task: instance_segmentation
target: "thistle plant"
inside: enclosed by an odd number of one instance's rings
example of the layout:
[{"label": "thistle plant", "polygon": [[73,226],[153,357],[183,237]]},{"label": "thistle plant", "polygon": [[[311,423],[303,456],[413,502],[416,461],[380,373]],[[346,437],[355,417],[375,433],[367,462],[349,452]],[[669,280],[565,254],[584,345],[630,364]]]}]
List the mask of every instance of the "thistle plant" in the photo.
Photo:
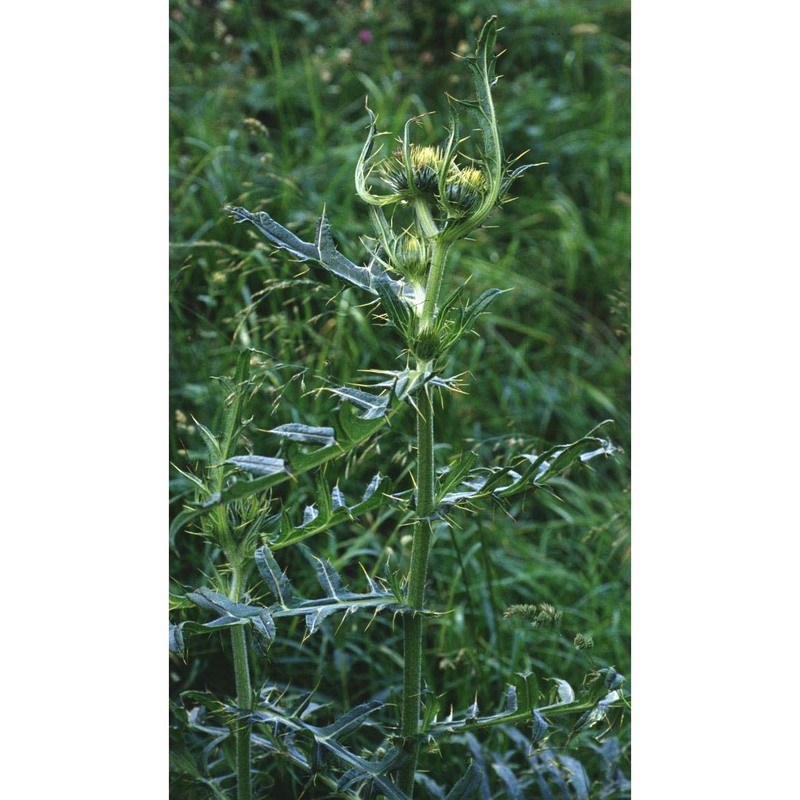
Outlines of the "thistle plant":
[{"label": "thistle plant", "polygon": [[[236,798],[250,800],[258,767],[252,753],[277,754],[346,797],[383,796],[400,800],[414,796],[421,743],[440,744],[454,734],[510,725],[533,724],[533,742],[542,739],[551,715],[576,714],[576,729],[599,723],[611,707],[623,702],[622,679],[611,669],[597,671],[597,689],[579,701],[565,681],[558,684],[555,701],[542,704],[525,677],[509,685],[502,712],[481,717],[477,702],[463,713],[439,720],[437,704],[427,702],[422,672],[426,622],[435,611],[426,605],[426,581],[437,529],[449,525],[456,508],[474,514],[484,505],[523,493],[548,489],[551,480],[575,464],[615,452],[614,446],[595,429],[577,441],[517,457],[504,466],[480,466],[476,453],[464,451],[447,465],[435,463],[436,417],[463,379],[452,362],[452,353],[503,290],[493,288],[468,301],[465,286],[448,284],[448,255],[508,199],[511,185],[530,167],[504,155],[494,107],[496,17],[482,27],[474,57],[463,59],[474,80],[475,99],[453,101],[444,143],[433,146],[414,141],[416,119],[410,119],[389,149],[368,106],[369,130],[355,170],[355,192],[368,207],[373,231],[363,240],[370,254],[366,266],[355,265],[336,248],[326,212],[319,220],[313,242],[304,241],[264,212],[227,207],[234,221],[252,223],[269,241],[301,262],[312,262],[374,302],[378,321],[390,325],[402,340],[403,369],[377,371],[373,384],[327,388],[340,402],[337,418],[329,428],[293,422],[269,428],[283,443],[277,455],[240,454],[251,402],[258,388],[251,374],[251,352],[241,353],[233,379],[226,383],[227,401],[219,435],[197,422],[206,447],[209,466],[203,476],[190,475],[198,497],[174,519],[172,536],[191,526],[218,554],[208,586],[174,597],[175,611],[196,607],[215,616],[207,622],[188,620],[170,626],[172,651],[183,655],[187,633],[229,630],[236,689],[235,703],[195,697],[221,714],[228,724],[205,731],[233,744]],[[273,685],[253,686],[252,665],[273,647],[277,629],[287,618],[303,617],[308,637],[320,629],[329,617],[365,610],[402,619],[403,678],[396,706],[375,700],[349,710],[328,726],[311,725],[305,714],[308,700],[289,710]],[[275,555],[288,547],[305,547],[314,537],[345,522],[353,523],[378,510],[390,510],[398,522],[413,526],[411,553],[401,575],[394,574],[381,581],[366,574],[366,592],[349,591],[330,563],[307,550],[324,595],[313,600],[298,597]],[[349,503],[337,484],[329,484],[332,466],[368,445],[393,420],[415,424],[416,455],[411,486],[399,486],[377,471],[356,502]],[[400,714],[382,726],[383,741],[368,754],[352,752],[341,739],[396,707]],[[288,499],[279,507],[275,489],[316,472],[317,502],[301,512]],[[472,796],[484,778],[479,768],[472,764],[446,795],[451,800]],[[534,628],[554,625],[561,615],[550,605],[511,608],[510,613],[530,617]],[[461,116],[464,111],[478,124],[471,136],[462,137]],[[295,744],[301,735],[315,741],[313,753],[305,753]],[[335,759],[345,771],[338,777],[324,766],[326,757]],[[270,604],[257,601],[256,585],[263,585],[272,597]]]}]

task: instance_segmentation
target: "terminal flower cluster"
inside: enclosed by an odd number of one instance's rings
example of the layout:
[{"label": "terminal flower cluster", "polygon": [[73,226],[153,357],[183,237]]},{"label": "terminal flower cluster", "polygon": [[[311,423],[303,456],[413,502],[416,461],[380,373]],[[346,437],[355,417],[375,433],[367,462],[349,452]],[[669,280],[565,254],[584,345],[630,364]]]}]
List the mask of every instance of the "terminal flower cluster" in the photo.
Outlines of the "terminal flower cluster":
[{"label": "terminal flower cluster", "polygon": [[[452,100],[448,135],[444,145],[420,144],[412,141],[412,127],[421,117],[408,120],[393,152],[386,157],[378,142],[377,116],[367,107],[370,118],[369,132],[357,165],[355,183],[358,196],[369,205],[375,235],[371,249],[374,258],[407,280],[413,289],[407,295],[415,299],[417,312],[428,325],[432,320],[443,275],[446,256],[451,246],[482,225],[487,216],[506,199],[512,182],[531,165],[515,166],[517,158],[507,162],[503,152],[491,91],[496,81],[494,74],[496,27],[493,20],[484,27],[474,57],[464,59],[475,80],[476,100]],[[463,147],[470,137],[460,138],[457,108],[469,109],[477,120],[481,140],[477,145],[478,157],[465,156]]]}]

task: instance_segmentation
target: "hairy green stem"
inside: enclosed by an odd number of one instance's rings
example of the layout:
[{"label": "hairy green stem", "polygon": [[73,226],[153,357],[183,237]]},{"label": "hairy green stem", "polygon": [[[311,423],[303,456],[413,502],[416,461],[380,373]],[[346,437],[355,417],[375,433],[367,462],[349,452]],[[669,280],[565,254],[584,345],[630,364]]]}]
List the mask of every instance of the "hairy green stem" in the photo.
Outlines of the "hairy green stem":
[{"label": "hairy green stem", "polygon": [[[406,603],[414,609],[423,609],[425,587],[432,531],[429,518],[434,509],[434,409],[431,394],[426,386],[421,402],[417,422],[417,441],[418,453],[417,476],[417,513],[406,595]],[[401,715],[401,734],[405,742],[407,758],[399,773],[399,788],[411,798],[413,795],[415,774],[419,750],[419,729],[422,692],[422,661],[424,618],[422,614],[415,613],[404,616],[404,676]]]},{"label": "hairy green stem", "polygon": [[[220,505],[211,510],[217,537],[231,571],[229,598],[235,602],[241,602],[246,574],[246,558],[242,557],[239,545],[235,542],[226,508]],[[236,694],[236,706],[243,711],[251,711],[252,694],[246,632],[244,625],[231,628],[231,636]],[[251,732],[249,723],[241,719],[235,722],[234,736],[235,744],[237,784],[237,800],[252,800],[251,769]],[[224,471],[221,465],[212,470],[211,483],[216,492],[221,492],[224,484]],[[223,443],[223,451],[226,455],[232,452],[233,426],[228,426]]]},{"label": "hairy green stem", "polygon": [[[238,709],[250,712],[252,704],[252,691],[247,646],[246,631],[244,625],[231,628],[231,634],[237,702]],[[237,720],[235,733],[237,788],[237,800],[252,800],[251,771],[251,751],[250,724],[243,720]],[[242,570],[232,564],[231,599],[236,602],[241,602],[242,586]]]},{"label": "hairy green stem", "polygon": [[425,296],[421,313],[421,329],[430,328],[434,320],[436,307],[441,285],[450,244],[442,241],[438,227],[425,200],[417,199],[414,206],[418,229],[431,241],[431,258],[425,291]]}]

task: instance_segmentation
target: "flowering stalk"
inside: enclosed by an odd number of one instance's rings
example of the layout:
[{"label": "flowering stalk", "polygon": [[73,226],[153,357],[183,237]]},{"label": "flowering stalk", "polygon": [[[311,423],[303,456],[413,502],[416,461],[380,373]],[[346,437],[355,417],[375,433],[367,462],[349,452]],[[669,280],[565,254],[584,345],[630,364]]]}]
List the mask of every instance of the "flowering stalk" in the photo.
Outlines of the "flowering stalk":
[{"label": "flowering stalk", "polygon": [[[249,561],[240,542],[235,541],[225,507],[219,506],[212,513],[213,525],[230,568],[229,599],[235,603],[242,602]],[[240,625],[230,630],[237,707],[245,713],[251,709],[253,699],[246,630]],[[251,778],[251,725],[243,720],[238,720],[235,724],[234,734],[237,784],[237,800],[252,800]],[[213,469],[215,485],[222,489],[223,470],[221,466]]]},{"label": "flowering stalk", "polygon": [[[386,157],[378,143],[377,118],[368,107],[369,131],[356,168],[355,187],[360,198],[369,205],[374,235],[369,241],[371,260],[364,268],[351,262],[336,249],[325,214],[319,221],[314,242],[305,242],[262,211],[255,214],[241,208],[229,208],[237,222],[250,221],[271,241],[302,261],[313,260],[343,281],[378,298],[388,318],[404,340],[409,358],[405,371],[395,374],[390,393],[378,397],[365,392],[341,389],[336,392],[359,406],[361,420],[379,420],[386,412],[391,395],[401,402],[408,400],[417,412],[417,454],[414,533],[409,571],[405,583],[404,648],[404,670],[400,731],[405,758],[398,768],[398,787],[409,799],[413,794],[421,738],[422,662],[424,635],[424,597],[437,503],[435,460],[435,389],[454,388],[455,379],[442,377],[447,356],[454,345],[465,335],[500,290],[489,289],[468,305],[459,305],[463,287],[443,294],[448,257],[454,245],[483,224],[487,216],[504,201],[510,185],[529,165],[515,167],[504,158],[492,97],[497,19],[493,16],[486,22],[478,38],[475,55],[465,61],[474,78],[476,98],[470,101],[452,100],[448,137],[442,146],[421,145],[412,141],[413,119],[408,121],[394,151]],[[481,138],[477,158],[463,153],[456,108],[465,108],[476,117]],[[261,481],[271,481],[288,472],[282,459],[267,459],[267,465],[257,464]],[[249,708],[246,659],[239,658],[238,704],[244,711]],[[292,430],[292,436],[319,435],[320,429],[301,426],[302,431]],[[240,769],[240,794],[248,780]],[[267,577],[279,588],[279,580],[270,572]]]},{"label": "flowering stalk", "polygon": [[[217,506],[211,511],[212,529],[230,570],[228,597],[234,603],[240,603],[244,599],[245,587],[251,564],[250,547],[234,529],[227,509],[223,506]],[[219,462],[210,468],[210,487],[213,493],[221,493],[225,484],[225,472],[223,465],[228,457],[233,456],[239,434],[239,427],[242,410],[241,397],[234,391],[233,401],[226,412],[224,430],[221,439],[217,440],[205,429],[205,437],[212,456]],[[237,707],[245,714],[252,709],[253,700],[252,685],[248,652],[247,632],[243,626],[237,626],[230,629]],[[235,750],[237,800],[252,800],[251,724],[241,719],[233,723]],[[237,377],[245,384],[249,369],[242,358]]]},{"label": "flowering stalk", "polygon": [[[375,147],[378,134],[376,117],[369,109],[370,129],[358,163],[355,182],[358,194],[371,208],[376,244],[372,256],[392,271],[399,273],[412,289],[399,298],[410,306],[408,313],[395,309],[392,319],[405,338],[410,352],[416,356],[416,372],[433,376],[441,359],[461,335],[446,337],[448,322],[438,303],[452,245],[473,232],[502,201],[510,184],[527,166],[508,170],[499,135],[491,92],[494,81],[496,17],[491,17],[481,30],[474,57],[465,60],[475,80],[476,100],[455,102],[475,113],[482,136],[481,158],[472,160],[460,154],[459,122],[451,106],[449,137],[443,147],[420,146],[411,141],[411,119],[407,122],[397,150],[386,159]],[[422,611],[432,535],[431,518],[435,512],[434,411],[430,385],[424,387],[417,410],[417,513],[405,599],[410,608]],[[406,760],[399,773],[398,788],[412,797],[420,742],[424,616],[416,613],[404,617],[404,674],[401,725]],[[414,221],[397,234],[393,222],[404,214]],[[375,182],[382,184],[382,191],[375,190]],[[383,209],[391,211],[389,219]]]},{"label": "flowering stalk", "polygon": [[[497,27],[494,15],[485,24],[478,39],[475,56],[464,60],[473,75],[476,89],[476,100],[454,100],[453,104],[470,110],[477,119],[482,138],[479,159],[461,155],[458,117],[451,105],[449,135],[443,147],[421,146],[411,141],[411,126],[418,118],[408,120],[396,150],[387,159],[376,145],[378,134],[376,116],[367,108],[370,118],[369,132],[358,162],[355,180],[357,194],[370,205],[376,245],[372,257],[404,278],[410,289],[404,296],[418,320],[412,330],[404,331],[411,351],[415,349],[415,337],[435,327],[437,308],[447,260],[452,245],[482,225],[489,213],[504,201],[509,185],[531,164],[513,168],[505,159],[497,125],[491,89],[494,84],[494,50]],[[405,212],[411,214],[413,222],[398,234],[393,221]],[[392,212],[388,220],[384,208]]]},{"label": "flowering stalk", "polygon": [[[430,518],[435,508],[434,447],[434,407],[430,391],[425,387],[424,398],[417,420],[417,520],[415,525],[406,596],[406,604],[414,609],[422,609],[432,533]],[[403,696],[401,710],[401,731],[407,758],[400,771],[398,778],[399,789],[412,797],[419,749],[419,727],[422,684],[423,616],[420,612],[404,616],[403,634],[404,642],[404,669]]]},{"label": "flowering stalk", "polygon": [[[231,629],[231,636],[237,700],[238,707],[243,710],[249,710],[252,705],[252,690],[245,627],[239,626]],[[251,774],[251,725],[239,720],[235,732],[237,787],[237,800],[251,800],[252,795]],[[239,580],[235,580],[231,601],[240,602],[241,594]],[[242,573],[236,572],[236,578]]]}]

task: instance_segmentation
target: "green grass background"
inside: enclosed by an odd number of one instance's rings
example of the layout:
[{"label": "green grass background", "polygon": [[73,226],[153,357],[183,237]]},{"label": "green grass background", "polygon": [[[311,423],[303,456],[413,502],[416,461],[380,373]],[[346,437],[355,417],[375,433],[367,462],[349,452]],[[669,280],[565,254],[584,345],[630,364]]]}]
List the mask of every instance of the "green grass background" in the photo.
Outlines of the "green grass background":
[{"label": "green grass background", "polygon": [[[469,447],[490,461],[576,439],[604,419],[616,420],[610,437],[625,450],[615,459],[574,471],[558,482],[558,499],[539,494],[474,517],[461,515],[452,531],[439,532],[432,561],[429,601],[434,608],[453,610],[430,624],[426,680],[446,708],[465,709],[477,696],[483,713],[501,708],[504,687],[516,672],[535,672],[545,693],[554,675],[578,687],[591,669],[612,665],[630,679],[629,471],[630,115],[630,3],[613,0],[574,2],[499,2],[493,7],[473,2],[173,2],[170,11],[171,463],[185,470],[202,470],[202,444],[191,417],[214,429],[224,397],[213,376],[230,375],[241,347],[255,348],[262,387],[253,404],[249,446],[257,453],[272,454],[275,442],[259,431],[290,421],[329,425],[332,403],[307,392],[321,386],[356,381],[360,369],[397,369],[398,342],[387,329],[374,326],[360,296],[333,284],[323,272],[302,271],[245,226],[234,226],[221,207],[227,203],[263,210],[307,239],[325,207],[342,251],[358,264],[366,258],[359,237],[370,233],[367,212],[354,193],[353,172],[366,132],[365,96],[383,129],[399,133],[407,117],[433,110],[416,131],[420,141],[436,142],[447,120],[447,96],[470,97],[470,76],[451,53],[471,52],[479,26],[491,12],[500,17],[497,112],[506,154],[548,164],[529,171],[514,186],[516,197],[455,253],[450,266],[451,283],[467,282],[472,297],[490,286],[508,290],[479,322],[479,336],[458,346],[453,369],[468,372],[467,394],[454,398],[438,423],[439,463]],[[399,630],[390,619],[351,618],[300,644],[301,632],[286,625],[264,661],[255,665],[256,679],[311,690],[335,711],[375,697],[389,697],[400,681]],[[379,576],[401,567],[409,552],[405,533],[381,515],[310,542],[358,587],[358,563]],[[171,664],[172,697],[190,688],[233,694],[226,645],[210,636],[190,641],[188,660]],[[340,478],[344,493],[355,498],[378,469],[402,479],[411,462],[412,428],[397,427]],[[201,585],[212,553],[197,538],[181,533],[171,556],[174,590]],[[177,731],[175,797],[213,797],[193,779],[198,743]],[[467,741],[424,758],[422,765],[442,785],[452,785],[473,753]],[[562,612],[560,630],[540,632],[502,614],[510,604],[550,602]],[[553,737],[553,745],[581,760],[599,787],[605,779],[596,741],[587,735],[570,741]],[[303,553],[282,551],[279,560],[301,592],[318,593]],[[627,714],[617,714],[606,737],[618,742],[621,769],[628,772],[630,732]],[[177,470],[170,475],[175,512],[191,490]],[[509,749],[499,732],[481,740],[486,754]],[[313,486],[300,483],[291,498],[302,506],[313,498]],[[576,633],[592,637],[595,647],[579,652],[571,642]],[[499,778],[488,796],[505,797],[508,789]],[[266,774],[264,786],[287,777]]]}]

